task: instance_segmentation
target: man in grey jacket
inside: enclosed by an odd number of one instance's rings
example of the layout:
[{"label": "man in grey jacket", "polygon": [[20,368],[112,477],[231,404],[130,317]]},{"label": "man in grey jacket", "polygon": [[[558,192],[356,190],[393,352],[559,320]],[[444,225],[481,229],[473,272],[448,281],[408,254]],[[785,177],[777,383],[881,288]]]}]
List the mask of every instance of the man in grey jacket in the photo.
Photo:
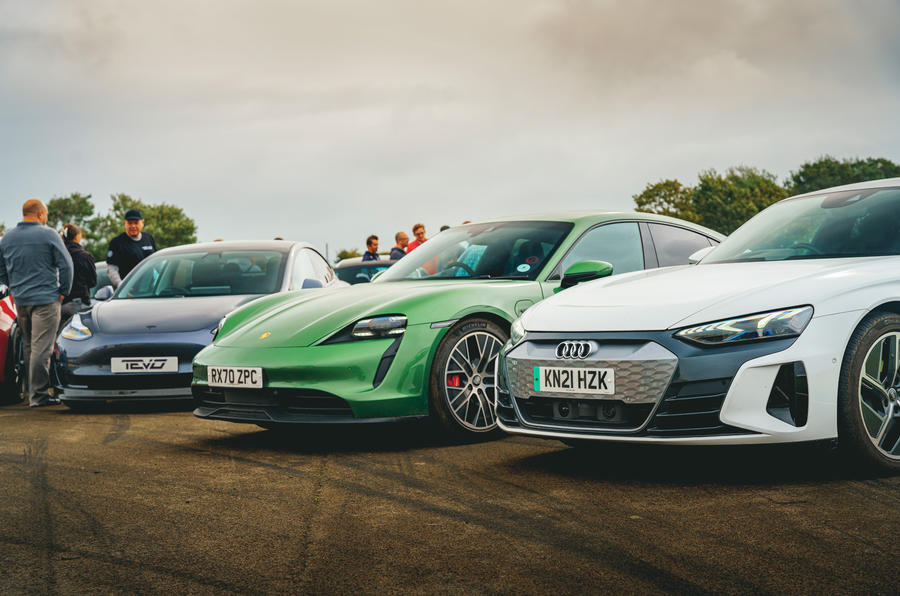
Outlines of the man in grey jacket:
[{"label": "man in grey jacket", "polygon": [[40,200],[30,199],[23,204],[23,221],[0,238],[0,284],[8,286],[16,306],[18,326],[22,334],[25,364],[28,377],[27,390],[30,406],[35,407],[60,403],[50,397],[50,361],[60,317],[60,304],[63,297],[69,293],[73,278],[73,266],[71,258],[57,233],[47,226],[48,209]]}]

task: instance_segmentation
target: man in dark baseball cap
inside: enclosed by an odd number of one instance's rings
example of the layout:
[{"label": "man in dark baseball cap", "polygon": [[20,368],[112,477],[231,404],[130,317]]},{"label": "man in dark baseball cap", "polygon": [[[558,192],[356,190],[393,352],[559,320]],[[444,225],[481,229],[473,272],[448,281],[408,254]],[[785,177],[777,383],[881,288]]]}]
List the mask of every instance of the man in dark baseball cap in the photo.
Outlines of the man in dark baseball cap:
[{"label": "man in dark baseball cap", "polygon": [[128,274],[141,260],[154,253],[157,249],[154,239],[150,234],[142,231],[145,223],[141,212],[137,209],[129,209],[125,214],[123,222],[126,231],[110,241],[107,257],[108,273],[111,282],[116,288]]}]

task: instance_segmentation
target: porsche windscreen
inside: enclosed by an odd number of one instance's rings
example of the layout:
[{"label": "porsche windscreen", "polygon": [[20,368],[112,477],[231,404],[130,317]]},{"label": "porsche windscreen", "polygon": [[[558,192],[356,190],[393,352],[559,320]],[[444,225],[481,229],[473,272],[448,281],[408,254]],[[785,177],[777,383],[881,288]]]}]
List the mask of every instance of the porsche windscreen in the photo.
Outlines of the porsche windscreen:
[{"label": "porsche windscreen", "polygon": [[256,294],[267,294],[275,292],[280,288],[287,254],[277,251],[243,250],[239,251],[181,253],[151,256],[140,263],[132,275],[124,281],[115,295],[115,299],[237,295]]},{"label": "porsche windscreen", "polygon": [[475,224],[449,229],[429,240],[403,258],[375,280],[375,283],[389,281],[431,279],[512,279],[534,280],[574,225],[566,222],[517,221],[510,222]]},{"label": "porsche windscreen", "polygon": [[849,191],[844,191],[786,200],[765,209],[738,229],[704,260],[703,264],[732,262],[879,256],[900,254],[900,187]]}]

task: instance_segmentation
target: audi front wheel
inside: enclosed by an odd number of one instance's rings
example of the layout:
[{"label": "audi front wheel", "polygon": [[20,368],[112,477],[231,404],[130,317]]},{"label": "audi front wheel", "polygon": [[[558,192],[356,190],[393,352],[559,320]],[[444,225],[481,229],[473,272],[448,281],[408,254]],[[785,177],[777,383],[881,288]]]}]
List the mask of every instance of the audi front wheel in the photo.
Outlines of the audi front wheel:
[{"label": "audi front wheel", "polygon": [[873,313],[864,320],[852,335],[843,362],[838,394],[838,416],[839,448],[858,461],[883,471],[900,472],[900,315],[892,313]]}]

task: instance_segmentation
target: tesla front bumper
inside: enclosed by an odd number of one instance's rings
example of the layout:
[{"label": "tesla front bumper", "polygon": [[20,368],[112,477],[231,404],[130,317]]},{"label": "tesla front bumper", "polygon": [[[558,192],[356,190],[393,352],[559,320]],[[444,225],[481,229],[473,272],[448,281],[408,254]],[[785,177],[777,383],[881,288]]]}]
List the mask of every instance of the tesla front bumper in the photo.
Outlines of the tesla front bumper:
[{"label": "tesla front bumper", "polygon": [[[373,339],[299,347],[246,348],[211,345],[195,357],[193,391],[196,406],[195,417],[261,424],[274,423],[355,423],[376,422],[427,416],[427,383],[434,346],[445,329],[431,329],[428,324],[409,325],[405,334],[395,339]],[[258,389],[210,387],[208,381],[208,366],[259,367],[263,368],[263,387]]]},{"label": "tesla front bumper", "polygon": [[[189,332],[123,335],[110,335],[98,334],[80,342],[59,338],[54,361],[54,370],[57,388],[61,393],[62,402],[86,401],[171,400],[188,400],[192,397],[190,388],[193,357],[213,338],[207,329]],[[170,372],[146,373],[112,373],[111,363],[113,358],[128,358],[149,359],[158,357],[177,357],[177,369]]]},{"label": "tesla front bumper", "polygon": [[[699,347],[674,338],[674,332],[529,333],[522,342],[504,351],[500,362],[502,378],[498,393],[497,416],[499,426],[508,433],[559,439],[585,439],[645,443],[726,444],[777,443],[829,439],[837,436],[836,411],[837,385],[844,348],[862,313],[852,312],[814,318],[800,337],[718,347]],[[579,368],[611,368],[615,371],[615,395],[604,396],[534,391],[533,367],[546,365]],[[563,340],[590,341],[595,351],[585,360],[558,360],[555,355],[556,346]]]}]

